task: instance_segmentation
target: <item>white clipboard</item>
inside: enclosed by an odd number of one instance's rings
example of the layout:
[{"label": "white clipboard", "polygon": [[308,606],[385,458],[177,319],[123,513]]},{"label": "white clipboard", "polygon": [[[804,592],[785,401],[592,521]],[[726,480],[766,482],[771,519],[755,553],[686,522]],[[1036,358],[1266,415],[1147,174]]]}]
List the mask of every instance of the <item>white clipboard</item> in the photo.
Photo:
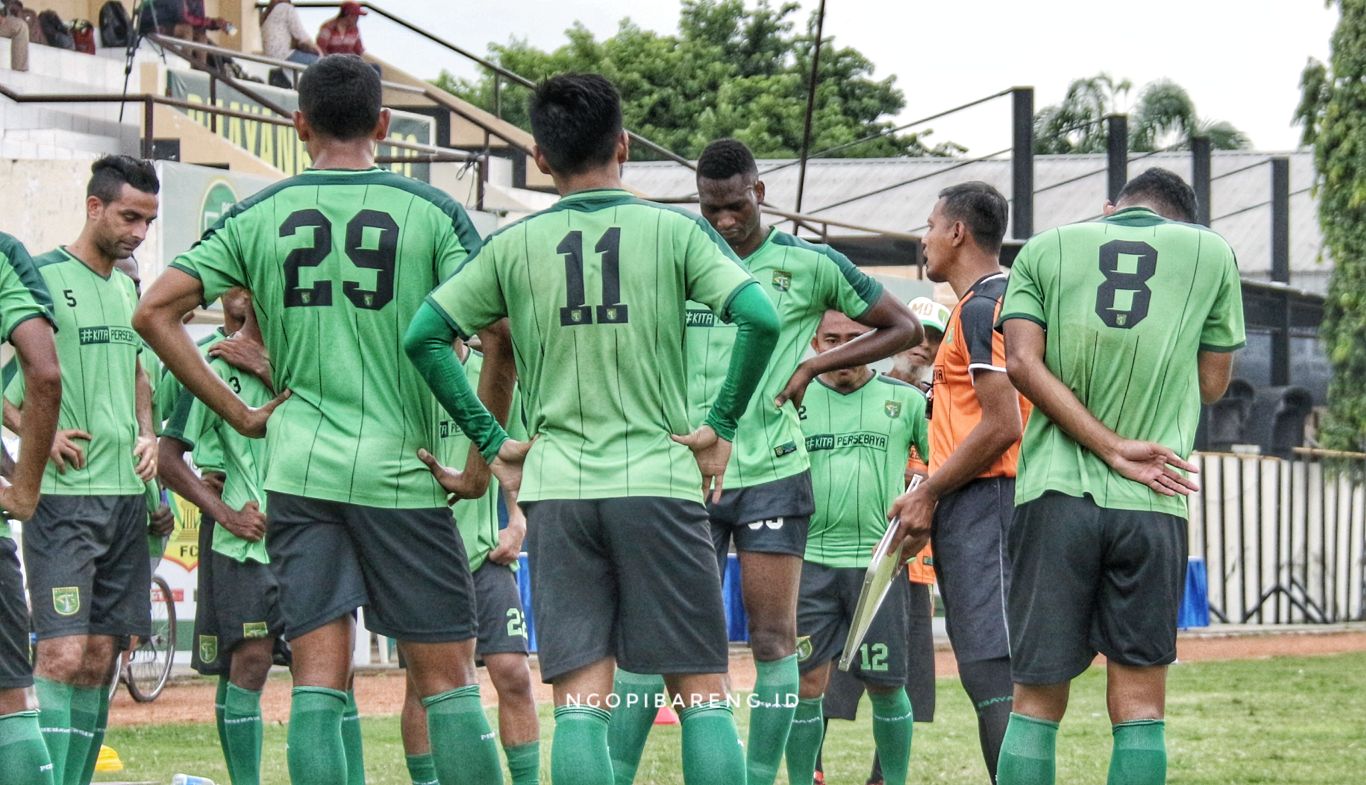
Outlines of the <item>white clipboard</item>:
[{"label": "white clipboard", "polygon": [[[856,608],[838,665],[839,669],[846,672],[850,670],[855,656],[903,564],[902,546],[890,551],[890,545],[899,522],[890,520],[886,531],[876,547],[866,573]],[[908,490],[913,490],[919,483],[921,478],[918,474],[913,478]]]}]

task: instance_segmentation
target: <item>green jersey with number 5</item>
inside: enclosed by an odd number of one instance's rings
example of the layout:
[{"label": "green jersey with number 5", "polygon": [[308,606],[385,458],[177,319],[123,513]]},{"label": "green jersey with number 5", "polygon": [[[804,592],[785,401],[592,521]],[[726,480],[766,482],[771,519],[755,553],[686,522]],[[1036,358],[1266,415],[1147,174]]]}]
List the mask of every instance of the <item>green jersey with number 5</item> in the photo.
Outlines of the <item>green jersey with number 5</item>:
[{"label": "green jersey with number 5", "polygon": [[[1240,279],[1233,251],[1221,236],[1201,226],[1166,220],[1146,208],[1124,209],[1103,220],[1064,226],[1036,236],[1025,245],[1014,263],[997,326],[1013,318],[1036,322],[1046,330],[1045,361],[1051,373],[1068,386],[1090,412],[1121,437],[1161,443],[1183,457],[1191,453],[1200,412],[1198,356],[1201,351],[1232,352],[1245,343]],[[1089,495],[1103,508],[1159,512],[1187,517],[1186,498],[1163,496],[1110,470],[1101,458],[1078,444],[1038,410],[1028,420],[1021,447],[1015,502],[1021,505],[1051,490],[1078,497]]]},{"label": "green jersey with number 5", "polygon": [[417,448],[435,449],[441,408],[403,351],[402,337],[423,298],[479,245],[479,238],[462,207],[445,194],[429,186],[379,169],[363,170],[311,170],[281,182],[236,205],[193,248],[175,260],[173,267],[200,279],[208,303],[236,285],[250,289],[277,387],[294,393],[271,417],[268,430],[266,489],[300,496],[391,509],[443,507],[445,494],[416,455]]}]

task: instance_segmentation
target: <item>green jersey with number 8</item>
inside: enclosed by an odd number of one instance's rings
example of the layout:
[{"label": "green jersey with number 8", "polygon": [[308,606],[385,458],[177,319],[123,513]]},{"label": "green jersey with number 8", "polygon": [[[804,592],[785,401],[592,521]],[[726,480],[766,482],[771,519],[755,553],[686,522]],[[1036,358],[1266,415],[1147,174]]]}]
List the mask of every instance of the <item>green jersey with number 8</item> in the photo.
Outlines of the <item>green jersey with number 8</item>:
[{"label": "green jersey with number 8", "polygon": [[[1161,443],[1183,457],[1191,453],[1200,412],[1198,353],[1203,351],[1231,352],[1245,344],[1240,278],[1233,251],[1221,236],[1203,227],[1166,220],[1146,208],[1120,210],[1104,220],[1062,226],[1030,239],[1013,265],[998,325],[1014,318],[1036,322],[1047,330],[1045,360],[1050,372],[1070,388],[1092,414],[1121,437]],[[1021,447],[1015,501],[1018,506],[1051,490],[1078,497],[1089,494],[1099,507],[1187,515],[1186,497],[1165,497],[1110,470],[1100,457],[1079,445],[1038,410],[1028,420]]]},{"label": "green jersey with number 8", "polygon": [[214,301],[232,286],[250,289],[277,388],[293,394],[271,417],[268,427],[266,490],[306,497],[390,509],[443,507],[446,496],[416,455],[417,448],[435,449],[441,412],[434,396],[402,350],[402,336],[423,298],[479,245],[479,238],[462,207],[445,194],[429,186],[379,169],[363,170],[311,170],[277,184],[236,205],[192,249],[175,260],[173,267],[200,279],[206,303]]}]

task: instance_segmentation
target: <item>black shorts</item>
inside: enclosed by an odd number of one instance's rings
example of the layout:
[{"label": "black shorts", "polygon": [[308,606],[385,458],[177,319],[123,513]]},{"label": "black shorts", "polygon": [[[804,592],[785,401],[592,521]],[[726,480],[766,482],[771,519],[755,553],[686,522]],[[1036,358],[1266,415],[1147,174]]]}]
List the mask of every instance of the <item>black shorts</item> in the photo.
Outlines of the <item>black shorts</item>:
[{"label": "black shorts", "polygon": [[958,663],[972,662],[1009,657],[1010,649],[1006,612],[1006,601],[1011,579],[1010,561],[1005,547],[1014,511],[1014,478],[983,478],[971,481],[939,500],[933,519],[932,538],[935,570],[944,607],[947,632]]},{"label": "black shorts", "polygon": [[1021,684],[1054,684],[1068,681],[1087,669],[1098,652],[1119,664],[1142,667],[1170,664],[1176,657],[1176,620],[1182,597],[1187,559],[1187,521],[1166,513],[1103,509],[1091,500],[1050,492],[1017,508],[1009,543],[1014,579],[1009,600],[1012,679]]},{"label": "black shorts", "polygon": [[478,636],[476,646],[476,656],[482,658],[487,655],[505,653],[527,654],[529,650],[526,630],[525,617],[516,575],[510,567],[486,560],[473,574],[473,579],[478,619]]},{"label": "black shorts", "polygon": [[27,688],[33,684],[29,633],[30,623],[28,608],[24,592],[16,543],[10,537],[0,537],[0,690]]},{"label": "black shorts", "polygon": [[213,521],[205,525],[201,520],[194,641],[191,664],[194,669],[205,676],[229,673],[232,651],[243,641],[274,637],[278,664],[288,664],[288,647],[282,640],[284,621],[280,611],[278,585],[268,565],[252,560],[241,562],[212,550]]},{"label": "black shorts", "polygon": [[143,636],[150,635],[150,590],[151,572],[148,548],[148,512],[143,494],[119,496],[43,495],[32,518],[24,526],[22,543],[34,630],[40,640],[72,635]]},{"label": "black shorts", "polygon": [[531,564],[532,599],[542,680],[548,682],[612,655],[624,670],[642,674],[726,673],[728,666],[728,647],[720,575],[712,552],[706,510],[700,503],[664,497],[634,497],[596,500],[550,500],[524,504],[528,523],[527,548]]},{"label": "black shorts", "polygon": [[476,636],[474,589],[463,546],[449,508],[393,509],[371,507],[269,492],[267,548],[279,588],[286,638],[296,638],[364,606],[366,627],[375,633],[403,641],[430,643],[470,640]]},{"label": "black shorts", "polygon": [[[866,573],[864,568],[833,568],[808,561],[803,561],[797,611],[798,644],[797,649],[799,671],[803,673],[841,657]],[[904,685],[907,672],[907,615],[908,583],[900,573],[894,579],[887,596],[869,628],[849,672],[865,682],[887,686]]]},{"label": "black shorts", "polygon": [[737,551],[793,555],[799,557],[804,556],[810,516],[814,513],[814,497],[809,470],[796,475],[771,482],[744,488],[723,491],[720,502],[708,506],[711,528],[711,535],[719,566],[723,572],[732,539]]}]

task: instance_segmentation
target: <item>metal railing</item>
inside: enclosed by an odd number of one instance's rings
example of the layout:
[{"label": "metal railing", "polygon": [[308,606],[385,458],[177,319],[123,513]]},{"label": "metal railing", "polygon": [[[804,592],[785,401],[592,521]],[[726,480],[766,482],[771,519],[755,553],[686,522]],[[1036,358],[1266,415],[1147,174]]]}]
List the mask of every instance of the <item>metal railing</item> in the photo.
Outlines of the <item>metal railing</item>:
[{"label": "metal railing", "polygon": [[1366,620],[1366,486],[1362,480],[1366,467],[1366,455],[1300,448],[1289,460],[1227,453],[1197,454],[1202,489],[1190,502],[1190,554],[1206,560],[1210,614],[1220,622],[1269,624],[1326,623]]}]

